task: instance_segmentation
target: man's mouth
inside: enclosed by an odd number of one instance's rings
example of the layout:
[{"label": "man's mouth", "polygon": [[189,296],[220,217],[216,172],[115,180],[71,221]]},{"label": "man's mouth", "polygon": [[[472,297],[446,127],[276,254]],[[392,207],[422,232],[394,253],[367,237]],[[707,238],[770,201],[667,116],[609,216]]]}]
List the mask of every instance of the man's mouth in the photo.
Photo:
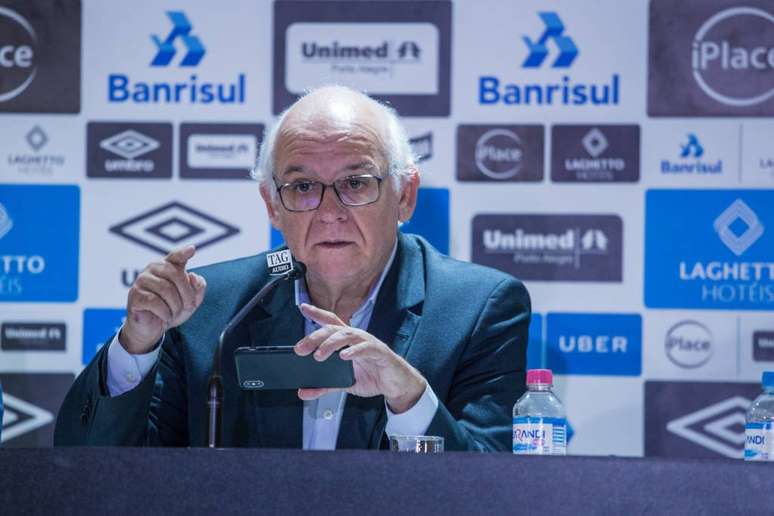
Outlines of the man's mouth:
[{"label": "man's mouth", "polygon": [[352,245],[352,242],[340,240],[327,240],[318,243],[317,245],[326,249],[338,249],[343,248],[347,246]]}]

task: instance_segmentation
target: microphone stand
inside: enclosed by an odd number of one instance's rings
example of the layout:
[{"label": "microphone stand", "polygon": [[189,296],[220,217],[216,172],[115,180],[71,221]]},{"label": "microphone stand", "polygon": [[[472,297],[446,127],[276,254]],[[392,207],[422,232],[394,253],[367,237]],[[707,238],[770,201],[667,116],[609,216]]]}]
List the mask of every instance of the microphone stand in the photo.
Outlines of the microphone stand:
[{"label": "microphone stand", "polygon": [[295,268],[273,279],[263,287],[259,291],[227,324],[220,335],[215,355],[213,361],[213,366],[208,385],[208,395],[207,406],[208,414],[207,431],[209,448],[217,448],[220,444],[222,433],[222,416],[223,388],[221,370],[223,344],[228,336],[238,324],[242,321],[255,305],[268,295],[281,281],[294,280],[304,276],[306,269],[302,262],[295,262]]}]

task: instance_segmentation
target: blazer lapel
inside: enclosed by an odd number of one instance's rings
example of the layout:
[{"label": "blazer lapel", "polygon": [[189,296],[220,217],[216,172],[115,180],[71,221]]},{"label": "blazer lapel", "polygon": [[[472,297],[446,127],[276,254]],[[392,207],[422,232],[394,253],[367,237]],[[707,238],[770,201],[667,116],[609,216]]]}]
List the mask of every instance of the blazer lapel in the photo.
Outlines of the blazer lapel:
[{"label": "blazer lapel", "polygon": [[[254,433],[257,437],[256,445],[286,448],[302,448],[302,419],[303,403],[293,389],[281,391],[255,391],[250,397],[254,419]],[[251,345],[256,347],[274,345],[292,346],[304,336],[304,328],[303,317],[295,304],[293,282],[286,282],[279,285],[271,296],[261,305],[256,318],[248,327]]]},{"label": "blazer lapel", "polygon": [[[422,256],[418,246],[398,231],[398,247],[394,261],[379,291],[367,331],[389,346],[397,354],[405,358],[413,341],[414,334],[421,319],[422,305],[424,298],[424,270]],[[380,448],[386,422],[386,414],[383,397],[361,398],[348,394],[337,439],[337,448]]]}]

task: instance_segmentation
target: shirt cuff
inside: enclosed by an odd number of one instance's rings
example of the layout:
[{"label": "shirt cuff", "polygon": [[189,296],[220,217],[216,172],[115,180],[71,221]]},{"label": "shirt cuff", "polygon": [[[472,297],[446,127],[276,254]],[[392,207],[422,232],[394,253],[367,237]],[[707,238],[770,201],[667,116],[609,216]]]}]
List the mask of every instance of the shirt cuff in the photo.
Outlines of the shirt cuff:
[{"label": "shirt cuff", "polygon": [[391,411],[385,400],[386,411],[388,416],[385,431],[386,435],[424,435],[433,419],[437,410],[439,404],[438,399],[428,383],[424,392],[415,405],[407,411],[400,414],[396,414]]},{"label": "shirt cuff", "polygon": [[130,354],[121,344],[118,338],[120,328],[109,345],[107,365],[107,387],[111,397],[116,397],[136,387],[151,370],[157,361],[164,338],[164,334],[153,350],[145,354]]}]

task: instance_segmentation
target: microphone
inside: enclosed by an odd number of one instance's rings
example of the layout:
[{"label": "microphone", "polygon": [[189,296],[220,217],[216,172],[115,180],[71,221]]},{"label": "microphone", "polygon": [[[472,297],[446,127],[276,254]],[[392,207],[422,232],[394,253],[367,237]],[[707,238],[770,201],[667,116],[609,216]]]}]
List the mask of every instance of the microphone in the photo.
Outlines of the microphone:
[{"label": "microphone", "polygon": [[208,416],[208,424],[207,428],[209,448],[217,448],[220,443],[222,427],[222,413],[223,391],[221,369],[223,344],[235,327],[241,322],[257,303],[264,299],[281,281],[292,281],[303,277],[306,271],[306,267],[302,262],[294,261],[295,267],[281,275],[274,278],[258,291],[250,300],[226,325],[220,335],[215,355],[213,361],[213,366],[208,385],[208,398],[207,402]]}]

